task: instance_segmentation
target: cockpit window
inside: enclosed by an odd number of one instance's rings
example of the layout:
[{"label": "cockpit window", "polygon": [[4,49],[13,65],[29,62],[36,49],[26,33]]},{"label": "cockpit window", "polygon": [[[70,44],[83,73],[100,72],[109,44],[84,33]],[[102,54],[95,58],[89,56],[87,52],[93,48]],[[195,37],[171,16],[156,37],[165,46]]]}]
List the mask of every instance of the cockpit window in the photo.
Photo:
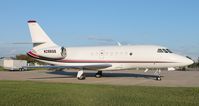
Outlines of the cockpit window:
[{"label": "cockpit window", "polygon": [[169,53],[173,53],[171,50],[167,49],[166,49]]},{"label": "cockpit window", "polygon": [[160,53],[174,53],[168,49],[158,49],[157,52]]},{"label": "cockpit window", "polygon": [[169,53],[166,49],[162,49],[165,53]]},{"label": "cockpit window", "polygon": [[159,53],[163,53],[163,50],[162,49],[158,49],[157,52]]}]

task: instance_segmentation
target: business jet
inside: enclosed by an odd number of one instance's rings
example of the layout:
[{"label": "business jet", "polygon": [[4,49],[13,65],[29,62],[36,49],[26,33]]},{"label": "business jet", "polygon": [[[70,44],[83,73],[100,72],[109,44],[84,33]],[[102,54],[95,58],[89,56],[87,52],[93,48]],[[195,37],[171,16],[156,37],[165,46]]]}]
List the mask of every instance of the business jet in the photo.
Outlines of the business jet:
[{"label": "business jet", "polygon": [[71,69],[78,69],[77,75],[77,79],[82,80],[86,78],[83,70],[90,70],[97,71],[95,76],[98,78],[102,77],[102,71],[121,70],[136,68],[142,68],[146,69],[145,72],[149,69],[157,69],[157,75],[156,79],[161,81],[160,69],[164,68],[168,68],[170,71],[176,67],[186,66],[191,64],[194,62],[190,59],[176,54],[166,48],[161,46],[147,45],[132,45],[108,46],[104,46],[82,47],[66,47],[60,46],[53,42],[40,26],[35,20],[29,20],[28,23],[33,45],[33,48],[27,53],[30,57],[34,58],[39,61],[47,63],[52,65],[46,66],[40,66],[43,68],[48,68]]}]

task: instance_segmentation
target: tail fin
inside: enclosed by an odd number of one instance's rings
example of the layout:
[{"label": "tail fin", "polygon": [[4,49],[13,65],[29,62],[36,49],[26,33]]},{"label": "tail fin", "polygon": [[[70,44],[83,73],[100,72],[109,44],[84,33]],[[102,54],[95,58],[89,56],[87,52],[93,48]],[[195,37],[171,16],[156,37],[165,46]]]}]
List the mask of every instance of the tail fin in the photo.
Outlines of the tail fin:
[{"label": "tail fin", "polygon": [[56,46],[56,45],[48,36],[43,30],[38,23],[34,20],[29,20],[28,23],[29,28],[32,40],[33,46],[34,47],[36,47],[42,44],[45,44],[49,46]]}]

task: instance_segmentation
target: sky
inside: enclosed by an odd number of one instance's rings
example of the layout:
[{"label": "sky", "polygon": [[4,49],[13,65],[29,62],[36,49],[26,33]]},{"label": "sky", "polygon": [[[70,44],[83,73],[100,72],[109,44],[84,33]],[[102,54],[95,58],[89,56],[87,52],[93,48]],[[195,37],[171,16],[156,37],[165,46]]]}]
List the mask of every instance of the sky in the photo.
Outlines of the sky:
[{"label": "sky", "polygon": [[27,20],[33,19],[37,21],[54,42],[60,45],[67,46],[83,46],[106,45],[116,45],[116,42],[120,42],[123,44],[140,44],[159,45],[164,46],[179,54],[191,57],[195,59],[199,56],[199,0],[1,0],[0,7],[0,57],[5,56],[11,56],[24,53],[32,48],[32,44],[12,44],[18,42],[32,42],[27,24]]}]

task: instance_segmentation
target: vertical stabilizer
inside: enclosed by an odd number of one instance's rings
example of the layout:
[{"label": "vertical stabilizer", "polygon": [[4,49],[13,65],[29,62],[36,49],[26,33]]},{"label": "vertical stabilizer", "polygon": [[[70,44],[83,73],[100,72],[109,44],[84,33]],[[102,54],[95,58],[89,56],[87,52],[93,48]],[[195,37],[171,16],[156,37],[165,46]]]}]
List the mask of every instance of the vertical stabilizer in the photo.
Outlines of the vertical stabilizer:
[{"label": "vertical stabilizer", "polygon": [[44,44],[50,46],[56,46],[56,45],[48,36],[43,30],[38,23],[34,20],[29,20],[28,23],[29,28],[32,40],[33,46],[34,47],[38,46],[42,44]]}]

